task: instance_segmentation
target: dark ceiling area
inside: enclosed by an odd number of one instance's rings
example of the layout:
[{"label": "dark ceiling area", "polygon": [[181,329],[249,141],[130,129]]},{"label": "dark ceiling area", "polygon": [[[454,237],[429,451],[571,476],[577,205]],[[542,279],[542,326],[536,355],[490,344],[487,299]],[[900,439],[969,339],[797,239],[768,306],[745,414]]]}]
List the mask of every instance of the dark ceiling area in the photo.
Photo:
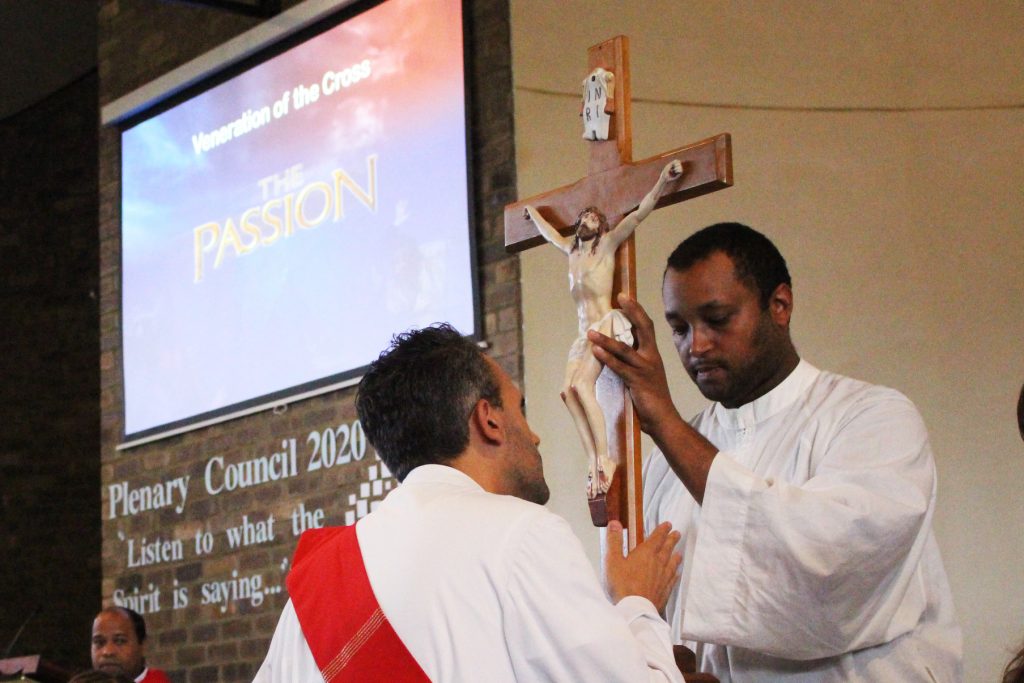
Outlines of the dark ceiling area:
[{"label": "dark ceiling area", "polygon": [[[86,74],[97,65],[97,29],[99,6],[98,0],[0,0],[0,95],[0,121],[27,108]],[[280,12],[282,0],[175,0],[246,15],[268,17]]]},{"label": "dark ceiling area", "polygon": [[84,75],[96,66],[97,21],[98,3],[88,0],[0,0],[0,32],[4,36],[0,43],[0,121],[21,111]]}]

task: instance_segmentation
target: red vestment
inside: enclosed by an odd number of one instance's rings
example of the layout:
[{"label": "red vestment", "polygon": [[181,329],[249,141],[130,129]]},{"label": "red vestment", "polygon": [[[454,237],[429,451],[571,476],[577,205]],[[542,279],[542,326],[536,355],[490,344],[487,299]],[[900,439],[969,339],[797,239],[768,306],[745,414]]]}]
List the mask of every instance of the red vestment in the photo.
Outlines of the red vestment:
[{"label": "red vestment", "polygon": [[146,675],[138,683],[171,683],[169,678],[164,671],[150,667],[146,669]]},{"label": "red vestment", "polygon": [[289,593],[304,636],[316,663],[327,683],[386,681],[396,683],[422,683],[430,680],[401,641],[379,606],[366,573],[354,526],[311,529],[302,534],[286,582]]}]

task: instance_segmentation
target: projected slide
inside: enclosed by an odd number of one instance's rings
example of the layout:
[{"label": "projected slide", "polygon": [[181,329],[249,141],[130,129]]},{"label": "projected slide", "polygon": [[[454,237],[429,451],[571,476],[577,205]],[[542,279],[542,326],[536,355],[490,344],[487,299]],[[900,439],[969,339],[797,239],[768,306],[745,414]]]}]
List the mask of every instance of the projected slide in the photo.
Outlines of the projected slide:
[{"label": "projected slide", "polygon": [[123,332],[126,434],[131,436],[351,372],[373,361],[395,332],[444,320],[468,334],[474,331],[460,0],[390,0],[122,133]]}]

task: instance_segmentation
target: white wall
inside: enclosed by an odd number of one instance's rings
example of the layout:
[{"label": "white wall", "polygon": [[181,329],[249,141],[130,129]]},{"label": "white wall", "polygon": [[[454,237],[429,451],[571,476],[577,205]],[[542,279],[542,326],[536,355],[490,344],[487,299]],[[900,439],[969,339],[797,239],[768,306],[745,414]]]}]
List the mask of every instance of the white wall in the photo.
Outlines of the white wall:
[{"label": "white wall", "polygon": [[[639,297],[655,318],[675,397],[685,415],[698,411],[704,402],[681,371],[661,319],[659,281],[666,254],[692,231],[718,220],[739,220],[768,233],[788,259],[795,287],[794,337],[801,355],[820,367],[898,388],[916,402],[929,425],[941,481],[936,526],[965,636],[967,681],[993,681],[1024,635],[1024,446],[1017,435],[1014,412],[1024,373],[1024,192],[1024,4],[1006,1],[917,0],[910,2],[811,3],[794,1],[698,3],[666,0],[640,2],[511,0],[518,178],[521,198],[565,184],[585,173],[587,151],[579,136],[577,84],[585,74],[587,47],[620,33],[631,39],[635,159],[639,159],[723,131],[733,135],[735,187],[657,212],[639,228]],[[554,510],[567,517],[598,557],[583,495],[584,458],[558,394],[566,353],[576,330],[562,255],[543,246],[523,255],[525,382],[531,423],[542,439]]]}]

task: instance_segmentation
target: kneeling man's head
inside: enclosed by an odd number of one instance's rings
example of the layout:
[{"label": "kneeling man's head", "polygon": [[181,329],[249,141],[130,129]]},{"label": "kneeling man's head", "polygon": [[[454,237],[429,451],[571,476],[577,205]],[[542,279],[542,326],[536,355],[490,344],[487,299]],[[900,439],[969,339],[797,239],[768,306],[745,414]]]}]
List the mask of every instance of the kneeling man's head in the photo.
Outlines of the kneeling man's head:
[{"label": "kneeling man's head", "polygon": [[[541,504],[547,502],[549,495],[538,448],[539,438],[531,431],[523,413],[523,396],[505,372],[470,340],[446,323],[396,335],[391,344],[370,367],[360,384],[355,405],[364,431],[383,462],[400,482],[418,465],[438,464],[455,466],[470,457],[486,471],[477,479],[488,491],[512,495]],[[474,459],[485,452],[494,457]]]}]

